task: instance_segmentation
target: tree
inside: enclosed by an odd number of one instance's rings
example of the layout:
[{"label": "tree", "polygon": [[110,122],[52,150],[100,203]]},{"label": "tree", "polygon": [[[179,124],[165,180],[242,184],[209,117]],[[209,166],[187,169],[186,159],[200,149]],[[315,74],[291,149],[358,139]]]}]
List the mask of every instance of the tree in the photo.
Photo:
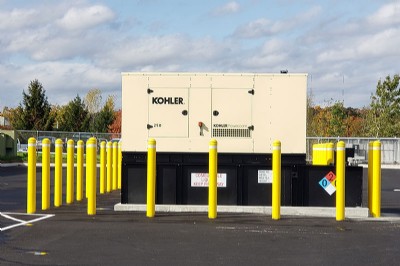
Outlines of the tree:
[{"label": "tree", "polygon": [[101,108],[101,104],[102,100],[101,91],[100,89],[91,89],[87,94],[84,101],[86,106],[89,113],[90,114],[92,115],[99,112]]},{"label": "tree", "polygon": [[393,80],[389,74],[383,81],[379,80],[377,85],[375,94],[371,94],[370,112],[367,114],[366,119],[369,126],[368,129],[368,135],[373,136],[377,138],[382,137],[396,137],[399,135],[400,125],[400,90],[399,85],[400,77],[398,74],[393,76]]},{"label": "tree", "polygon": [[84,103],[78,95],[77,95],[74,100],[70,101],[64,108],[62,112],[61,119],[62,121],[59,122],[60,130],[64,131],[79,132],[84,132],[89,131],[89,120],[88,111]]},{"label": "tree", "polygon": [[346,109],[344,107],[343,102],[338,101],[333,104],[333,105],[329,107],[330,116],[328,122],[329,120],[328,127],[328,135],[331,136],[346,136],[346,126],[345,122],[347,117]]},{"label": "tree", "polygon": [[98,132],[105,133],[108,131],[109,124],[110,125],[113,123],[114,119],[114,98],[111,96],[109,96],[103,108],[98,113],[94,114],[94,119],[93,128],[90,129],[94,132]]},{"label": "tree", "polygon": [[26,130],[40,130],[47,131],[52,129],[54,118],[50,113],[51,108],[46,96],[45,91],[41,83],[36,79],[32,81],[28,87],[28,93],[23,92],[23,103],[19,105],[19,107],[15,109],[14,118],[10,121],[15,129]]},{"label": "tree", "polygon": [[115,118],[113,122],[109,127],[108,133],[121,133],[122,114],[122,112],[123,111],[119,110],[115,112]]}]

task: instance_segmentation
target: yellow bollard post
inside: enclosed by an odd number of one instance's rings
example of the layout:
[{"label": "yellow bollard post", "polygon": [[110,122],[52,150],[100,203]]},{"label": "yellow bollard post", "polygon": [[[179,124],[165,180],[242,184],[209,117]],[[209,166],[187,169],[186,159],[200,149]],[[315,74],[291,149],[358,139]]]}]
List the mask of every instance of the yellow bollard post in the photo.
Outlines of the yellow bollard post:
[{"label": "yellow bollard post", "polygon": [[106,177],[105,179],[106,171],[106,142],[104,141],[102,141],[100,145],[100,194],[104,194],[105,193],[106,183]]},{"label": "yellow bollard post", "polygon": [[62,158],[63,146],[63,142],[61,139],[57,139],[55,143],[55,172],[54,193],[54,207],[58,207],[62,205]]},{"label": "yellow bollard post", "polygon": [[67,172],[66,193],[66,203],[69,204],[73,203],[74,199],[74,141],[71,139],[67,141]]},{"label": "yellow bollard post", "polygon": [[113,160],[112,158],[112,190],[117,190],[117,176],[118,172],[117,165],[118,158],[117,157],[118,147],[118,143],[116,142],[113,143],[112,151],[113,155],[112,156]]},{"label": "yellow bollard post", "polygon": [[111,192],[112,188],[112,142],[110,141],[111,142],[107,142],[106,146],[107,152],[107,175],[106,190],[108,193]]},{"label": "yellow bollard post", "polygon": [[[92,141],[89,140],[92,138],[89,138],[86,142],[86,155],[85,153],[86,159],[86,165],[85,184],[85,195],[88,200],[88,198],[90,193],[90,189],[88,188],[92,185],[90,183],[92,175],[93,175],[93,169],[91,165],[92,163],[92,157],[91,159],[92,153],[93,145]],[[90,148],[89,150],[89,146],[90,144]]]},{"label": "yellow bollard post", "polygon": [[122,145],[120,140],[118,143],[118,179],[117,177],[118,182],[117,183],[118,189],[121,189],[121,185],[122,171]]},{"label": "yellow bollard post", "polygon": [[218,167],[217,160],[218,162],[217,146],[218,144],[216,139],[211,139],[209,143],[209,180],[208,203],[208,217],[209,219],[213,219],[217,218],[217,179]]},{"label": "yellow bollard post", "polygon": [[372,180],[373,178],[372,185],[372,216],[375,217],[380,217],[381,215],[381,145],[380,141],[374,141],[373,144],[373,159]]},{"label": "yellow bollard post", "polygon": [[343,221],[345,218],[345,144],[342,140],[337,143],[336,166],[336,221]]},{"label": "yellow bollard post", "polygon": [[47,138],[46,138],[42,140],[42,210],[46,210],[50,208],[50,147],[51,141]]},{"label": "yellow bollard post", "polygon": [[154,217],[155,215],[155,198],[156,176],[156,140],[154,139],[149,139],[148,142],[147,168],[147,181],[146,210],[146,216],[150,218]]},{"label": "yellow bollard post", "polygon": [[272,153],[273,151],[272,158],[272,173],[273,177],[272,184],[272,219],[274,220],[278,220],[280,219],[281,197],[281,141],[277,140],[273,142]]},{"label": "yellow bollard post", "polygon": [[84,151],[84,142],[81,140],[80,139],[77,143],[77,169],[76,188],[76,199],[77,201],[81,201],[83,198],[83,171]]},{"label": "yellow bollard post", "polygon": [[29,138],[28,141],[28,160],[27,181],[27,212],[28,214],[32,214],[36,212],[36,139],[34,138]]},{"label": "yellow bollard post", "polygon": [[372,198],[373,178],[373,174],[372,176],[373,170],[373,141],[370,141],[368,147],[368,207],[371,214],[372,212]]},{"label": "yellow bollard post", "polygon": [[90,138],[87,142],[86,147],[86,151],[87,161],[86,166],[88,170],[86,179],[88,183],[88,187],[87,198],[88,198],[87,213],[89,215],[96,215],[96,177],[97,171],[96,173],[97,163],[97,146],[96,139],[94,138]]}]

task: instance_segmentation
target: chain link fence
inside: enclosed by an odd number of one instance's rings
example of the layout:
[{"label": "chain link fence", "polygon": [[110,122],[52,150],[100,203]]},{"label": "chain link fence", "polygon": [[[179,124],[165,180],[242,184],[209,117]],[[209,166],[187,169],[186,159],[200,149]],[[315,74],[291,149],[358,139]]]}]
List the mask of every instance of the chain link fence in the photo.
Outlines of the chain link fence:
[{"label": "chain link fence", "polygon": [[45,138],[49,138],[54,145],[56,139],[61,139],[65,145],[70,138],[75,141],[82,140],[85,142],[91,137],[97,138],[99,144],[102,141],[110,141],[114,139],[119,139],[122,135],[119,133],[103,133],[81,132],[74,132],[52,131],[40,131],[20,130],[16,130],[17,150],[21,152],[27,151],[27,147],[28,139],[32,137],[36,138],[36,140],[41,140]]}]

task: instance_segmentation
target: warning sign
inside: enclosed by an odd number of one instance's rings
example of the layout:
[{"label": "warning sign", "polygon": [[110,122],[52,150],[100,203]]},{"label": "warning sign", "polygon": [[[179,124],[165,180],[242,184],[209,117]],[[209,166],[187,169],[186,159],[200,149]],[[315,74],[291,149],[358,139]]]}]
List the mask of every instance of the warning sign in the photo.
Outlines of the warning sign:
[{"label": "warning sign", "polygon": [[[209,185],[209,177],[208,173],[191,173],[191,187],[208,187]],[[227,174],[225,173],[218,173],[217,176],[217,187],[226,187],[227,185]]]},{"label": "warning sign", "polygon": [[322,188],[330,195],[331,195],[336,191],[335,182],[336,177],[335,175],[331,170],[327,175],[322,178],[319,183]]},{"label": "warning sign", "polygon": [[258,170],[258,183],[261,184],[268,184],[268,183],[272,184],[272,170]]}]

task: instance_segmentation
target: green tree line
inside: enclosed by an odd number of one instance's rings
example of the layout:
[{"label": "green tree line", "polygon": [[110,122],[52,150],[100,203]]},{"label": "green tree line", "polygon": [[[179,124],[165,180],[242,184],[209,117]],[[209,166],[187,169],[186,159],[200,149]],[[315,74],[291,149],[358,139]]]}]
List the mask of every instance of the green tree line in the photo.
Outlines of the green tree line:
[{"label": "green tree line", "polygon": [[[77,132],[111,132],[115,133],[120,132],[121,124],[121,110],[115,111],[114,98],[110,95],[102,105],[101,91],[97,89],[90,90],[83,100],[79,95],[63,106],[51,105],[48,101],[43,85],[37,80],[32,80],[29,85],[27,92],[23,91],[22,96],[22,101],[17,108],[4,108],[3,114],[10,122],[12,128],[19,130],[68,131]],[[360,108],[345,107],[342,101],[328,101],[324,107],[313,104],[313,95],[308,95],[307,104],[307,136],[312,137],[372,137],[376,138],[387,137],[400,137],[400,77],[397,73],[394,77],[388,76],[384,79],[378,81],[375,93],[371,93],[371,101],[369,106]]]},{"label": "green tree line", "polygon": [[97,132],[99,133],[116,132],[115,127],[120,126],[115,124],[118,113],[115,109],[114,97],[108,96],[103,105],[102,98],[100,89],[91,89],[83,100],[79,95],[63,106],[49,104],[46,91],[41,83],[36,79],[31,81],[26,92],[24,90],[22,94],[22,101],[17,108],[4,108],[3,114],[11,124],[11,128],[18,130],[58,131],[81,132]]},{"label": "green tree line", "polygon": [[312,137],[372,137],[376,138],[387,137],[400,137],[400,85],[399,87],[400,76],[397,74],[392,77],[388,76],[384,79],[378,81],[375,92],[370,96],[371,102],[369,106],[361,108],[344,107],[343,101],[329,101],[324,108],[313,104],[313,96],[308,94],[307,105],[307,136]]}]

